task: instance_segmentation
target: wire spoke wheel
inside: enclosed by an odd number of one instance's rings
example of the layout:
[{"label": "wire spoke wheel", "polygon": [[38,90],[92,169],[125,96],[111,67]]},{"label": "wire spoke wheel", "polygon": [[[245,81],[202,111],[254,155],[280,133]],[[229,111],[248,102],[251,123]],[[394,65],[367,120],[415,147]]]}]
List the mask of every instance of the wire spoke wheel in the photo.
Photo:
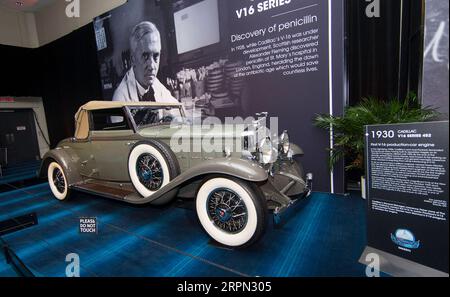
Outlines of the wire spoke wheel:
[{"label": "wire spoke wheel", "polygon": [[[150,197],[170,183],[180,172],[177,158],[168,145],[161,141],[155,140],[147,140],[136,143],[132,148],[128,157],[128,171],[131,182],[137,193],[144,198]],[[173,192],[150,202],[152,205],[161,205],[167,203],[176,197],[176,191]]]},{"label": "wire spoke wheel", "polygon": [[209,217],[215,226],[228,233],[234,234],[238,233],[244,229],[248,220],[247,209],[241,197],[231,189],[221,188],[210,193],[207,202],[207,208]]},{"label": "wire spoke wheel", "polygon": [[53,194],[57,199],[61,201],[69,199],[71,195],[71,191],[69,187],[70,183],[69,183],[64,171],[62,167],[56,162],[50,162],[47,169],[47,173],[48,183]]},{"label": "wire spoke wheel", "polygon": [[140,182],[148,189],[152,191],[158,190],[161,186],[163,182],[164,178],[162,167],[159,161],[151,154],[143,154],[138,157],[136,164],[136,171]]},{"label": "wire spoke wheel", "polygon": [[266,215],[267,208],[264,195],[256,185],[247,182],[236,178],[221,176],[215,176],[204,181],[197,192],[196,203],[196,209],[199,220],[205,231],[215,240],[221,244],[230,247],[240,248],[251,245],[259,239],[263,233],[266,223]]},{"label": "wire spoke wheel", "polygon": [[59,168],[55,168],[55,169],[53,172],[53,183],[58,191],[59,192],[62,194],[65,191],[66,187],[65,180],[63,174]]}]

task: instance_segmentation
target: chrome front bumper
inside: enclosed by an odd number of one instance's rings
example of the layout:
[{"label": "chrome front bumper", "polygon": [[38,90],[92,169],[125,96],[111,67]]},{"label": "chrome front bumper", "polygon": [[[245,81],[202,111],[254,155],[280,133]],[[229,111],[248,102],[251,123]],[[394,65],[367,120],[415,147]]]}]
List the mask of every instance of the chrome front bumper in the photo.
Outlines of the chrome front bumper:
[{"label": "chrome front bumper", "polygon": [[300,205],[299,201],[303,200],[305,198],[309,197],[311,191],[307,191],[301,198],[292,200],[289,204],[281,207],[277,207],[273,212],[273,221],[275,225],[280,225],[283,218],[287,216],[289,211],[289,213],[294,213],[299,205]]},{"label": "chrome front bumper", "polygon": [[279,178],[281,175],[284,179],[282,185],[278,184],[276,187],[274,178],[269,178],[269,181],[265,184],[260,186],[268,202],[270,201],[272,205],[269,204],[269,209],[273,211],[273,218],[275,225],[279,224],[282,218],[288,210],[290,211],[296,208],[300,201],[309,196],[312,190],[313,175],[310,173],[306,174],[306,181],[301,178],[298,175],[281,171],[278,171],[276,174]]}]

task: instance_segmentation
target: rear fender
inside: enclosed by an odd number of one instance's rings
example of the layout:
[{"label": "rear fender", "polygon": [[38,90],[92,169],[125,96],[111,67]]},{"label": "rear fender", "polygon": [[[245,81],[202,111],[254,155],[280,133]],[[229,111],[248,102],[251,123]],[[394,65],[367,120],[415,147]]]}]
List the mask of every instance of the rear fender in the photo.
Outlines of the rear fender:
[{"label": "rear fender", "polygon": [[47,169],[49,164],[54,161],[61,165],[64,170],[69,186],[81,182],[82,180],[79,169],[80,164],[78,155],[70,148],[58,148],[49,151],[43,156],[43,160],[40,168],[39,175],[42,179],[47,176]]}]

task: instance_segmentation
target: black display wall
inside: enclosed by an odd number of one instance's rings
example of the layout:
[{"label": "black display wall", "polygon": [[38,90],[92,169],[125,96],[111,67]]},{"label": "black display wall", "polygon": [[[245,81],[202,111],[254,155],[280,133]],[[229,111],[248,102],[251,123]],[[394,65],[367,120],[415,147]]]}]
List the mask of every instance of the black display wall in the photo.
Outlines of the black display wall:
[{"label": "black display wall", "polygon": [[74,130],[74,116],[78,108],[83,104],[90,100],[101,99],[101,92],[99,84],[99,75],[97,65],[95,38],[93,33],[92,24],[89,24],[56,41],[42,47],[33,56],[37,63],[37,67],[41,72],[38,74],[41,80],[41,84],[40,93],[43,98],[52,146],[65,137],[73,136]]},{"label": "black display wall", "polygon": [[347,5],[347,32],[348,42],[347,46],[348,60],[349,94],[349,105],[355,105],[364,97],[372,96],[381,100],[389,100],[393,98],[404,99],[409,92],[413,92],[419,95],[419,83],[421,76],[422,35],[423,29],[422,17],[423,11],[423,0],[380,0],[380,18],[368,18],[365,11],[370,2],[363,0],[348,0]]},{"label": "black display wall", "polygon": [[51,43],[36,49],[28,49],[6,46],[0,46],[0,60],[3,70],[0,75],[1,82],[0,89],[0,96],[35,96],[43,98],[51,145],[52,148],[62,139],[74,135],[74,115],[78,108],[87,101],[101,98],[95,39],[91,23],[81,28]]},{"label": "black display wall", "polygon": [[41,94],[38,89],[41,79],[34,74],[36,62],[31,57],[35,50],[31,49],[10,46],[0,45],[0,61],[1,65],[0,78],[0,96],[31,96]]}]

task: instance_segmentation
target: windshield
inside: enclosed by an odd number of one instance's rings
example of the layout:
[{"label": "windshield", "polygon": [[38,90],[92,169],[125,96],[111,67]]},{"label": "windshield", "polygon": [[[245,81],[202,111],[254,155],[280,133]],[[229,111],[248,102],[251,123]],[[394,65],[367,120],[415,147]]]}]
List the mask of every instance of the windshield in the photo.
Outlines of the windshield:
[{"label": "windshield", "polygon": [[173,122],[178,123],[183,123],[184,119],[180,107],[176,106],[177,107],[130,107],[130,111],[134,121],[139,130],[145,126],[155,125],[170,124]]}]

